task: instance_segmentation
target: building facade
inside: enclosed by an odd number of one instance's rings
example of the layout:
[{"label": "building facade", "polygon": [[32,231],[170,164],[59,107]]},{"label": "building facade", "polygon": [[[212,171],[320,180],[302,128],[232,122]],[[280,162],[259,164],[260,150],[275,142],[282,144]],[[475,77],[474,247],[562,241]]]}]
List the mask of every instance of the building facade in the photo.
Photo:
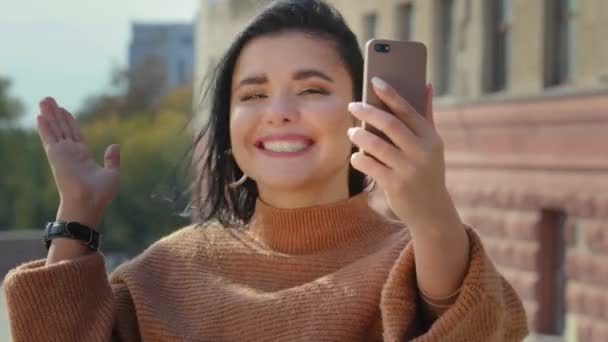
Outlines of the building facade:
[{"label": "building facade", "polygon": [[194,24],[168,24],[146,23],[132,23],[132,37],[129,48],[129,71],[131,75],[135,75],[133,81],[138,81],[137,76],[143,76],[138,79],[146,83],[152,80],[161,83],[161,93],[170,89],[187,84],[192,81],[194,52]]},{"label": "building facade", "polygon": [[[523,299],[531,327],[535,334],[582,341],[608,341],[608,121],[608,20],[608,0],[381,0],[369,1],[331,0],[363,43],[371,37],[423,41],[428,47],[428,78],[436,90],[435,107],[438,128],[445,142],[448,185],[464,220],[478,229],[492,258]],[[200,83],[235,36],[267,1],[228,0],[220,1],[202,0],[196,30],[195,90],[199,90]]]}]

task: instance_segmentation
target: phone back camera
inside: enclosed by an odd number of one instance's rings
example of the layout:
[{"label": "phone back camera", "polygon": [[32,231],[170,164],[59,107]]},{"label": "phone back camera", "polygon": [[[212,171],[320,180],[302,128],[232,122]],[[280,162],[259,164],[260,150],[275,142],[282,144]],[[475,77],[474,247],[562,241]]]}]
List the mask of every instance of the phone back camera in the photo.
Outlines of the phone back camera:
[{"label": "phone back camera", "polygon": [[390,50],[390,45],[388,44],[380,43],[376,43],[374,47],[376,52],[383,53],[388,53]]}]

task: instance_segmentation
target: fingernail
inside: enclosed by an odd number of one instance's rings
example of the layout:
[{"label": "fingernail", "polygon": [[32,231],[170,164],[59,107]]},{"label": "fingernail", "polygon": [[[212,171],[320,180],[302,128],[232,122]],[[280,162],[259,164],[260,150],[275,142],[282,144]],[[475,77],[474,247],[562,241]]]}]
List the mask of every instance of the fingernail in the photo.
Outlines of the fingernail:
[{"label": "fingernail", "polygon": [[388,88],[388,84],[383,80],[378,77],[373,77],[371,81],[375,87],[376,87],[381,90],[385,90]]},{"label": "fingernail", "polygon": [[351,112],[358,112],[362,110],[363,106],[363,104],[359,102],[350,102],[348,106],[348,110]]},{"label": "fingernail", "polygon": [[355,127],[351,127],[347,130],[347,134],[349,137],[353,137],[352,136],[355,132],[357,128]]}]

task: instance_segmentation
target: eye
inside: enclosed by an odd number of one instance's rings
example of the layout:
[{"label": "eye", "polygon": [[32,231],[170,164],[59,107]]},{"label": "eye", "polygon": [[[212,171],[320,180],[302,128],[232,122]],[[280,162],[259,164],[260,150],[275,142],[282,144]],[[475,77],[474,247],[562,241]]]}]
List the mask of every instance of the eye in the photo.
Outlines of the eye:
[{"label": "eye", "polygon": [[253,93],[251,94],[245,95],[240,97],[240,101],[242,102],[264,98],[266,97],[264,94],[260,93]]},{"label": "eye", "polygon": [[298,94],[301,95],[312,94],[316,94],[327,95],[328,93],[326,90],[318,88],[308,88],[303,90]]}]

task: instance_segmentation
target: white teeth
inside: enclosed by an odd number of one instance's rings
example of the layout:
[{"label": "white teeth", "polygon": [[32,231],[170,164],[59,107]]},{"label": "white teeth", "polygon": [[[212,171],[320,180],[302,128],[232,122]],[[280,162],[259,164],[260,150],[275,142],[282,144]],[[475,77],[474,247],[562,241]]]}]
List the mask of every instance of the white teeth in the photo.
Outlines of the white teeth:
[{"label": "white teeth", "polygon": [[302,150],[309,146],[307,143],[301,142],[274,141],[269,141],[264,143],[263,144],[263,148],[270,151],[277,152],[297,152]]}]

